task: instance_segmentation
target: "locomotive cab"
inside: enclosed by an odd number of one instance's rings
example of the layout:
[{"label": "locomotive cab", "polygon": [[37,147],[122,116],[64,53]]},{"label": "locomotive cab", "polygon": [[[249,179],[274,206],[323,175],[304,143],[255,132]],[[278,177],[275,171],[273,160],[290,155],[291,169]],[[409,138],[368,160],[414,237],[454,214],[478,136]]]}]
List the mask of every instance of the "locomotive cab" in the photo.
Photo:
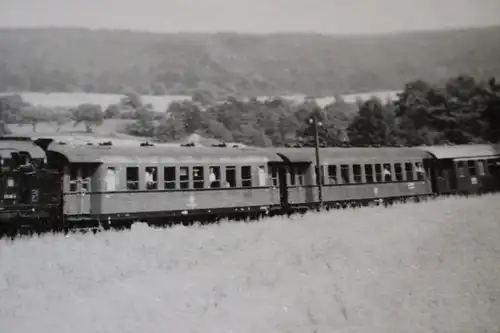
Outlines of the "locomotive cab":
[{"label": "locomotive cab", "polygon": [[58,217],[60,204],[60,184],[59,175],[55,172],[46,168],[45,157],[45,152],[28,139],[10,138],[3,138],[0,142],[0,225],[4,227],[18,227],[22,224],[45,224],[52,218]]}]

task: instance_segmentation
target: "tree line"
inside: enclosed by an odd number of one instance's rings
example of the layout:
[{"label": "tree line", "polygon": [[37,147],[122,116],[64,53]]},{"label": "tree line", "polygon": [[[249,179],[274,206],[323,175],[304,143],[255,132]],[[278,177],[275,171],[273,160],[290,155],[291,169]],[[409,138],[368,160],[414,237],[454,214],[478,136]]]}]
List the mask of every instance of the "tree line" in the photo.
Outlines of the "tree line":
[{"label": "tree line", "polygon": [[406,84],[396,100],[382,100],[375,98],[355,103],[346,103],[338,95],[333,103],[320,107],[312,97],[298,104],[279,98],[273,98],[262,101],[252,98],[246,100],[230,97],[222,101],[217,101],[207,93],[193,95],[193,99],[171,103],[166,110],[154,110],[152,105],[143,103],[138,93],[128,92],[119,103],[110,105],[104,109],[99,105],[83,104],[70,110],[58,110],[34,107],[26,103],[17,94],[0,98],[0,118],[5,124],[30,123],[35,131],[38,122],[50,121],[60,125],[69,122],[76,124],[84,123],[89,133],[94,126],[98,126],[106,119],[130,119],[134,121],[125,128],[128,134],[147,138],[151,141],[167,142],[180,140],[190,134],[195,133],[224,142],[237,142],[257,146],[311,146],[313,142],[313,129],[310,120],[313,116],[319,121],[318,132],[320,146],[407,146],[439,144],[462,144],[500,141],[500,84],[494,78],[479,80],[469,76],[456,76],[439,85],[421,80],[412,81]]}]

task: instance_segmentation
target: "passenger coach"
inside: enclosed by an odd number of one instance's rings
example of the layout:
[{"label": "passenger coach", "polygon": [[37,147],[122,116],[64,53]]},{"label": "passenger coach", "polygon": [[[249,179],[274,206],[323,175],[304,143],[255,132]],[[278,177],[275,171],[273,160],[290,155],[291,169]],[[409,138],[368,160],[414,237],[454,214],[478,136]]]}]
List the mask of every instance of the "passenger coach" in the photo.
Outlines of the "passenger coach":
[{"label": "passenger coach", "polygon": [[421,147],[421,148],[433,156],[433,169],[435,173],[433,179],[433,184],[436,192],[440,194],[472,194],[496,191],[500,190],[500,146],[488,144],[476,144],[472,145],[442,146]]},{"label": "passenger coach", "polygon": [[[366,203],[380,199],[388,201],[431,195],[432,191],[430,172],[432,156],[423,150],[410,148],[320,148],[320,179],[322,187],[323,201],[325,205],[347,205],[355,203]],[[314,203],[319,201],[319,190],[317,185],[314,148],[284,148],[275,150],[285,161],[283,177],[275,182],[286,182],[284,193],[286,200],[291,207],[309,206]]]},{"label": "passenger coach", "polygon": [[274,163],[281,162],[277,155],[265,150],[248,148],[222,148],[155,146],[119,147],[112,146],[77,146],[53,142],[47,147],[47,154],[50,164],[63,172],[64,215],[69,223],[85,219],[89,221],[112,222],[116,220],[147,220],[175,218],[189,215],[190,220],[199,215],[209,216],[229,215],[239,212],[261,212],[279,205],[279,191],[271,187],[268,180],[268,168]]}]

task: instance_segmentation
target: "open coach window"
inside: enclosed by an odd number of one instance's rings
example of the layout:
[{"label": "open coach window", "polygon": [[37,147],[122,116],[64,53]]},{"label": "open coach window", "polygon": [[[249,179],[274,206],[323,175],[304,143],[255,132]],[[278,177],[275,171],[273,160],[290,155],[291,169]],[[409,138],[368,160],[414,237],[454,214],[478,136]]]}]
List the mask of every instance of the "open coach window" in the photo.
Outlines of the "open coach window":
[{"label": "open coach window", "polygon": [[327,169],[328,177],[329,184],[337,184],[337,166],[335,165],[328,165]]},{"label": "open coach window", "polygon": [[92,171],[91,166],[86,165],[88,166],[83,166],[81,169],[81,177],[82,191],[85,191],[90,192],[90,190]]},{"label": "open coach window", "polygon": [[374,183],[373,167],[374,166],[370,164],[367,164],[364,166],[365,170],[365,178],[367,183]]},{"label": "open coach window", "polygon": [[167,189],[175,189],[176,187],[176,168],[174,167],[164,167],[164,188]]},{"label": "open coach window", "polygon": [[291,186],[295,186],[296,182],[296,176],[295,167],[293,166],[291,166],[288,168],[289,172],[289,176],[290,178],[289,183]]},{"label": "open coach window", "polygon": [[249,166],[242,166],[241,169],[242,187],[251,187],[252,185],[252,180],[251,167]]},{"label": "open coach window", "polygon": [[226,169],[226,182],[225,187],[236,187],[236,167],[234,166],[227,166]]},{"label": "open coach window", "polygon": [[78,189],[78,167],[74,165],[71,165],[69,169],[69,191],[72,192],[76,192]]},{"label": "open coach window", "polygon": [[259,185],[260,186],[266,186],[267,184],[267,177],[268,177],[267,173],[265,169],[265,166],[262,165],[258,167]]},{"label": "open coach window", "polygon": [[147,189],[150,190],[157,189],[158,187],[158,178],[157,167],[146,167],[145,170],[145,184]]},{"label": "open coach window", "polygon": [[271,175],[272,185],[275,187],[277,187],[279,183],[279,174],[278,167],[273,165],[270,169]]},{"label": "open coach window", "polygon": [[457,171],[460,178],[465,178],[465,170],[466,166],[464,161],[459,161],[457,164]]},{"label": "open coach window", "polygon": [[383,169],[384,181],[387,182],[391,182],[392,180],[392,166],[390,163],[386,163],[383,165]]},{"label": "open coach window", "polygon": [[130,190],[138,190],[139,188],[139,168],[137,167],[127,167],[126,170],[126,175],[127,189]]},{"label": "open coach window", "polygon": [[375,170],[376,182],[383,182],[383,178],[382,165],[380,164],[376,164],[375,166]]},{"label": "open coach window", "polygon": [[477,169],[480,176],[484,176],[485,174],[485,161],[483,160],[478,160],[477,163]]},{"label": "open coach window", "polygon": [[188,189],[189,187],[189,168],[187,167],[180,167],[180,175],[179,173],[180,179],[180,188],[183,189]]},{"label": "open coach window", "polygon": [[211,188],[219,188],[220,186],[220,177],[221,175],[219,166],[214,166],[210,167],[209,177],[210,185]]},{"label": "open coach window", "polygon": [[396,181],[403,181],[403,172],[401,163],[395,163],[394,166],[394,170]]},{"label": "open coach window", "polygon": [[353,175],[354,183],[362,183],[362,172],[361,165],[357,164],[354,164],[353,167]]},{"label": "open coach window", "polygon": [[204,188],[204,174],[203,167],[201,166],[196,166],[192,168],[193,178],[193,188],[197,189],[201,189]]},{"label": "open coach window", "polygon": [[467,161],[467,168],[470,176],[473,177],[477,176],[476,164],[474,160],[469,160],[471,161]]},{"label": "open coach window", "polygon": [[416,165],[416,169],[418,180],[425,180],[425,171],[422,165],[422,163],[418,162]]},{"label": "open coach window", "polygon": [[414,180],[413,171],[413,167],[412,163],[407,163],[409,162],[405,163],[405,167],[406,179],[408,181],[412,181]]},{"label": "open coach window", "polygon": [[350,177],[349,172],[350,174],[349,165],[343,164],[341,166],[341,175],[342,183],[345,184],[349,184],[350,182]]}]

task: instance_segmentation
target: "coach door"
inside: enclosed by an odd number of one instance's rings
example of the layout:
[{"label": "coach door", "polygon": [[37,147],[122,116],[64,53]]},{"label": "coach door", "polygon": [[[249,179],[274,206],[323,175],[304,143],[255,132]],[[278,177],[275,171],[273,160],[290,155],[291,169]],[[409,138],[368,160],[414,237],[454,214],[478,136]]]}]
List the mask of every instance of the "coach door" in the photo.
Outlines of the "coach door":
[{"label": "coach door", "polygon": [[280,185],[284,183],[283,182],[281,176],[282,172],[281,165],[276,163],[269,163],[268,167],[269,173],[269,177],[271,182],[270,187],[271,187],[272,203],[274,205],[279,205],[283,208],[286,203],[286,191],[283,192],[283,186]]},{"label": "coach door", "polygon": [[470,177],[467,169],[467,165],[466,161],[461,160],[459,161],[455,161],[456,179],[457,185],[457,189],[459,193],[469,193],[471,189],[470,188]]},{"label": "coach door", "polygon": [[490,159],[488,160],[487,161],[487,172],[489,176],[488,187],[489,191],[499,191],[500,189],[500,159]]},{"label": "coach door", "polygon": [[[281,164],[274,167],[277,173],[277,176],[276,183],[273,179],[273,186],[275,183],[277,187],[278,185],[279,190],[280,200],[280,206],[284,209],[288,209],[289,207],[288,190],[287,178],[287,174],[285,166]],[[273,173],[273,178],[275,177]]]},{"label": "coach door", "polygon": [[448,193],[450,193],[456,191],[456,176],[453,168],[447,168],[441,170],[441,175],[440,179],[441,183],[441,192]]},{"label": "coach door", "polygon": [[91,178],[93,169],[91,164],[72,164],[69,168],[69,190],[66,196],[66,207],[65,211],[70,214],[85,215],[91,213]]},{"label": "coach door", "polygon": [[301,162],[302,163],[291,163],[285,166],[287,181],[288,195],[288,199],[290,204],[302,204],[314,201],[313,187],[311,181],[311,171],[310,173],[311,163],[309,162],[305,163]]},{"label": "coach door", "polygon": [[444,160],[440,160],[436,161],[435,178],[432,173],[430,178],[435,179],[437,186],[437,191],[443,193],[454,193],[457,189],[457,180],[458,174],[457,174],[455,165],[453,161],[449,159]]}]

